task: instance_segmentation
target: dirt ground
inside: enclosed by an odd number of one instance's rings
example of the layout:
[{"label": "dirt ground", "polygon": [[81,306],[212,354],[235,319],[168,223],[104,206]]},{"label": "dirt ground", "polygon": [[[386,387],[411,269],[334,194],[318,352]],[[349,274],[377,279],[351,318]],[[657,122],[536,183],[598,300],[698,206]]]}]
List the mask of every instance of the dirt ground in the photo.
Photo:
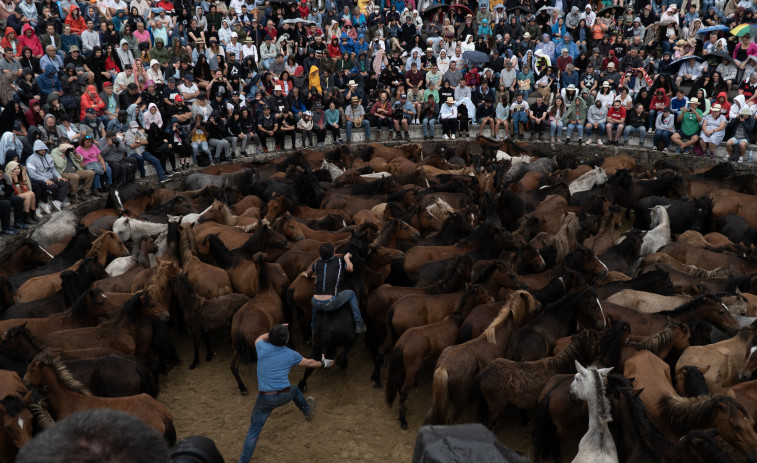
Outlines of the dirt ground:
[{"label": "dirt ground", "polygon": [[[412,456],[417,432],[430,405],[431,370],[425,371],[419,380],[419,385],[409,396],[407,417],[410,429],[402,430],[397,419],[397,403],[391,409],[386,406],[383,391],[375,390],[370,379],[372,362],[361,341],[349,355],[348,369],[317,370],[309,379],[306,394],[316,398],[316,416],[313,422],[307,422],[293,403],[273,411],[261,433],[253,461],[287,463],[339,461],[348,462],[410,462]],[[216,355],[210,363],[204,362],[204,347],[201,351],[201,363],[191,372],[187,366],[191,360],[192,344],[187,336],[175,336],[182,362],[161,379],[159,400],[172,410],[179,439],[196,433],[214,439],[226,462],[233,463],[238,460],[256,396],[257,384],[254,365],[242,368],[240,372],[250,392],[248,396],[242,396],[228,367],[232,353],[228,337],[216,336],[212,339]],[[497,426],[496,434],[503,443],[527,456],[531,455],[531,427],[517,425],[517,411],[514,418]],[[305,369],[293,368],[290,378],[294,385],[300,380]],[[308,354],[308,346],[298,343],[298,351]]]}]

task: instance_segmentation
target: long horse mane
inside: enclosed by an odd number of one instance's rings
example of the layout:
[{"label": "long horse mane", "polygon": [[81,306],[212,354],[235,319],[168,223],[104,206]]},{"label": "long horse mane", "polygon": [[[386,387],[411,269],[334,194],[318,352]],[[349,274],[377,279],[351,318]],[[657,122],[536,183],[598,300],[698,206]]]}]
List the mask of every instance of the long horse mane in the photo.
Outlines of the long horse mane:
[{"label": "long horse mane", "polygon": [[267,263],[265,259],[265,254],[261,253],[257,253],[252,259],[256,265],[258,272],[258,290],[261,291],[267,288],[271,285],[270,277],[268,271]]},{"label": "long horse mane", "polygon": [[709,396],[710,394],[707,388],[706,381],[702,372],[695,366],[684,366],[682,370],[686,372],[686,379],[684,382],[685,395],[689,397],[700,396],[700,395]]},{"label": "long horse mane", "polygon": [[13,327],[7,330],[2,340],[2,342],[12,337],[21,336],[25,338],[32,346],[36,350],[42,352],[45,348],[45,346],[41,339],[38,337],[27,328],[25,322],[24,324]]},{"label": "long horse mane", "polygon": [[388,221],[383,222],[382,227],[379,234],[375,239],[372,246],[379,247],[386,246],[389,242],[393,233],[395,233],[399,228],[401,224],[400,219],[393,218]]},{"label": "long horse mane", "polygon": [[470,300],[474,298],[480,293],[486,289],[481,285],[473,285],[467,289],[458,301],[455,308],[454,312],[459,312],[467,305]]},{"label": "long horse mane", "polygon": [[637,343],[633,346],[639,351],[646,350],[656,354],[662,350],[665,346],[669,345],[672,340],[673,330],[673,325],[669,324],[657,333],[648,336]]},{"label": "long horse mane", "polygon": [[660,314],[664,314],[673,317],[679,314],[695,310],[698,307],[707,299],[712,299],[716,302],[722,303],[721,298],[713,294],[705,294],[694,299],[674,309],[667,311],[659,312]]},{"label": "long horse mane", "polygon": [[600,353],[605,367],[616,367],[620,359],[621,353],[626,332],[630,331],[630,325],[624,321],[618,320],[612,324],[611,328],[604,333],[600,341]]},{"label": "long horse mane", "polygon": [[70,308],[71,315],[75,318],[83,318],[87,316],[87,311],[88,307],[87,300],[89,296],[97,291],[102,292],[102,291],[96,288],[91,288],[78,296]]},{"label": "long horse mane", "polygon": [[744,407],[734,399],[723,395],[707,396],[702,396],[691,398],[681,397],[676,395],[663,397],[660,401],[661,411],[666,423],[674,429],[691,429],[698,428],[705,429],[711,427],[711,421],[720,407],[727,413],[729,422],[735,422],[739,419],[738,412],[742,413],[749,418],[750,416]]},{"label": "long horse mane", "polygon": [[485,244],[492,237],[494,233],[497,229],[495,225],[491,224],[481,224],[473,230],[473,232],[466,238],[456,245],[458,246],[473,245]]},{"label": "long horse mane", "polygon": [[495,271],[507,269],[508,267],[507,263],[501,260],[493,260],[476,279],[473,283],[476,284],[487,284],[490,279]]},{"label": "long horse mane", "polygon": [[179,303],[184,311],[192,312],[195,307],[200,306],[205,302],[205,298],[197,294],[188,278],[182,274],[175,275],[174,289]]},{"label": "long horse mane", "polygon": [[[74,236],[68,243],[62,251],[55,257],[63,256],[74,251],[79,246],[86,243],[88,247],[92,244],[94,236],[87,227],[79,227],[76,232]],[[81,241],[79,240],[86,240],[87,241]]]},{"label": "long horse mane", "polygon": [[222,183],[224,187],[228,186],[237,188],[241,191],[248,191],[252,184],[255,173],[255,168],[245,168],[238,171],[230,173],[224,173],[222,176]]},{"label": "long horse mane", "polygon": [[91,392],[78,380],[74,376],[68,369],[60,358],[58,354],[51,352],[43,352],[38,354],[32,362],[33,363],[38,361],[52,368],[58,378],[65,388],[77,392],[87,396],[92,396]]},{"label": "long horse mane", "polygon": [[469,276],[472,260],[467,254],[460,254],[455,257],[447,266],[445,274],[436,282],[430,285],[426,288],[425,293],[431,295],[442,294],[451,292],[464,285]]},{"label": "long horse mane", "polygon": [[560,353],[552,357],[545,358],[541,360],[553,366],[556,370],[561,371],[570,370],[574,369],[574,361],[578,360],[589,342],[589,331],[583,331],[572,336],[571,341]]},{"label": "long horse mane", "polygon": [[46,407],[46,401],[44,398],[40,398],[35,402],[28,405],[29,410],[31,411],[35,419],[36,423],[42,431],[47,429],[55,424],[55,421],[50,413]]},{"label": "long horse mane", "polygon": [[150,284],[145,289],[154,301],[161,302],[169,300],[171,289],[171,279],[175,267],[178,274],[178,269],[172,261],[165,260],[159,263],[155,276]]},{"label": "long horse mane", "polygon": [[516,290],[510,296],[496,317],[485,330],[483,334],[489,343],[495,344],[496,329],[503,325],[511,317],[514,323],[520,323],[528,313],[537,310],[540,306],[530,293],[524,290]]},{"label": "long horse mane", "polygon": [[612,415],[609,401],[605,393],[605,382],[596,367],[590,367],[586,369],[594,376],[595,396],[599,405],[596,410],[595,420],[606,425],[606,424],[612,421]]},{"label": "long horse mane", "polygon": [[203,241],[208,241],[209,252],[212,257],[221,268],[227,268],[232,265],[233,257],[223,242],[218,236],[218,234],[208,234]]}]

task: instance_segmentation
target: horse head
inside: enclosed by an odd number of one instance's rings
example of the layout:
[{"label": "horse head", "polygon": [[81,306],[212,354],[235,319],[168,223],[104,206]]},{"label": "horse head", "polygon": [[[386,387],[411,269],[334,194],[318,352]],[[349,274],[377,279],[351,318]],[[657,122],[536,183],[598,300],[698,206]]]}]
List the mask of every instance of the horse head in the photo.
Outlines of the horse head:
[{"label": "horse head", "polygon": [[0,415],[4,429],[7,435],[13,443],[19,449],[32,439],[33,425],[33,418],[32,414],[27,407],[31,400],[31,392],[26,392],[22,397],[15,395],[8,395],[0,401]]}]

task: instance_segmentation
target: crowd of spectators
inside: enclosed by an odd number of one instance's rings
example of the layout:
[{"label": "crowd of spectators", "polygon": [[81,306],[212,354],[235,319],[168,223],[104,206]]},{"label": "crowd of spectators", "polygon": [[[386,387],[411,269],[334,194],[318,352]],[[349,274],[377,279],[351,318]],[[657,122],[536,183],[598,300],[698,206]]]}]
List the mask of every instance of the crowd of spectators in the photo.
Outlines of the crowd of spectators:
[{"label": "crowd of spectators", "polygon": [[757,44],[750,40],[757,0],[471,0],[453,5],[424,0],[292,0],[286,2],[187,0],[57,0],[0,0],[0,130],[0,165],[4,166],[0,202],[0,218],[4,234],[13,234],[52,211],[145,173],[145,161],[153,165],[161,182],[185,168],[267,153],[270,139],[275,150],[296,146],[321,146],[351,142],[353,130],[362,130],[366,140],[408,139],[410,125],[421,125],[424,139],[435,139],[437,123],[444,139],[480,134],[488,127],[493,138],[517,137],[569,143],[575,131],[581,144],[627,144],[630,136],[653,137],[655,148],[708,156],[725,140],[730,161],[742,161],[753,135],[757,98]]}]

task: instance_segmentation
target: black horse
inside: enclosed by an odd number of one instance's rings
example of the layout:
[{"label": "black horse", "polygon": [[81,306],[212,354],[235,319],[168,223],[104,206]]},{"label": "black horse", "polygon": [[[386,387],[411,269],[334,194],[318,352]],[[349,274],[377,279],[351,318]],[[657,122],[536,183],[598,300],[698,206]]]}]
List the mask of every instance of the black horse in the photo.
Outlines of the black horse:
[{"label": "black horse", "polygon": [[667,211],[670,221],[672,232],[679,234],[689,230],[694,230],[703,234],[710,233],[712,221],[711,199],[705,197],[690,201],[677,200],[659,196],[649,196],[641,199],[634,207],[635,217],[634,227],[647,230],[651,228],[651,209],[657,205],[668,206]]},{"label": "black horse", "polygon": [[325,191],[314,174],[308,170],[300,173],[293,179],[285,179],[261,178],[252,185],[252,193],[267,202],[271,199],[273,193],[284,196],[291,200],[294,205],[304,204],[310,207],[319,208],[324,195]]}]

